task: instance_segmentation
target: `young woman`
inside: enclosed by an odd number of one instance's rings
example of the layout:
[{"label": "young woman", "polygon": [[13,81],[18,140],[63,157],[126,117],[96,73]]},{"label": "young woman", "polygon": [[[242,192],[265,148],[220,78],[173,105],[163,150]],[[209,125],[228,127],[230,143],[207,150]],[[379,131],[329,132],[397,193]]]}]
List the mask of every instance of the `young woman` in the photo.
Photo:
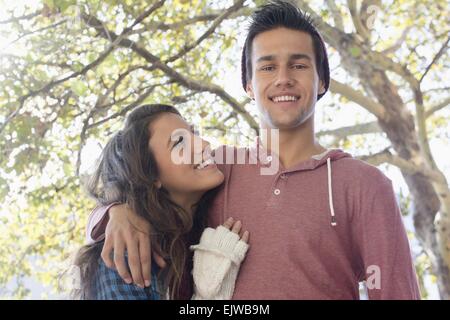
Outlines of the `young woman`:
[{"label": "young woman", "polygon": [[[229,221],[215,229],[208,228],[202,233],[206,225],[206,217],[208,205],[215,192],[215,188],[223,182],[224,176],[214,163],[209,152],[209,144],[193,133],[190,127],[174,107],[166,105],[145,105],[135,109],[128,116],[123,129],[113,136],[104,149],[99,166],[88,188],[89,193],[103,206],[115,203],[125,203],[135,212],[149,222],[151,229],[149,236],[152,244],[151,251],[155,250],[167,261],[167,266],[162,269],[152,262],[152,279],[150,287],[142,288],[124,282],[115,270],[107,268],[100,257],[103,242],[85,246],[78,252],[75,263],[81,270],[81,289],[74,293],[83,299],[190,299],[192,291],[196,299],[230,299],[239,266],[247,251],[248,231],[241,233],[240,222]],[[173,160],[175,156],[190,160],[180,164]],[[195,290],[191,289],[191,272],[195,281]],[[193,262],[190,246],[195,252]],[[151,248],[138,248],[143,251]]]}]

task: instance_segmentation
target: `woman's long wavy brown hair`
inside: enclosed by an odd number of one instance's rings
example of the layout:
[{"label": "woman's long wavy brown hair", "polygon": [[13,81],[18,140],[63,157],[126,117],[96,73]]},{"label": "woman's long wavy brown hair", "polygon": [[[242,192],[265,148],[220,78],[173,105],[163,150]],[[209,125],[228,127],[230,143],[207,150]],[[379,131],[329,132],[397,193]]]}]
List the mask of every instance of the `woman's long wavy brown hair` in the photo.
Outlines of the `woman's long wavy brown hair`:
[{"label": "woman's long wavy brown hair", "polygon": [[[191,277],[185,274],[189,269],[190,260],[189,245],[197,242],[206,224],[207,208],[217,188],[206,193],[197,205],[196,211],[194,215],[188,213],[182,208],[171,200],[168,193],[164,188],[158,188],[154,182],[159,176],[157,164],[149,146],[149,141],[151,137],[151,123],[164,113],[180,114],[173,106],[158,104],[154,105],[144,105],[137,108],[128,115],[124,128],[113,136],[103,150],[100,162],[87,187],[89,194],[95,198],[99,204],[104,206],[116,202],[125,203],[139,216],[149,222],[151,231],[149,236],[152,244],[152,249],[161,254],[167,263],[167,267],[158,274],[159,279],[163,285],[164,291],[168,290],[171,299],[183,298],[180,293],[180,285],[183,278],[191,281]],[[92,299],[96,296],[92,291],[93,283],[103,244],[102,242],[82,247],[78,252],[75,259],[75,265],[81,269],[81,289],[71,295],[87,299]]]}]

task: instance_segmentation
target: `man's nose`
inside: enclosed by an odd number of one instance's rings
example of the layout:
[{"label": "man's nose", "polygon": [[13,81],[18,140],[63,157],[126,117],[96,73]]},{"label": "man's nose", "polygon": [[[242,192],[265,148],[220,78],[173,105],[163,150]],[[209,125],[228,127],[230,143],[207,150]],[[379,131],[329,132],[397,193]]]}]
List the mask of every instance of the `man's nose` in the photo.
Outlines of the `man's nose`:
[{"label": "man's nose", "polygon": [[284,68],[279,68],[279,70],[277,74],[277,77],[275,82],[275,86],[278,87],[282,87],[287,86],[285,87],[290,87],[292,86],[294,81],[293,81],[291,72],[290,72],[289,68],[282,67]]}]

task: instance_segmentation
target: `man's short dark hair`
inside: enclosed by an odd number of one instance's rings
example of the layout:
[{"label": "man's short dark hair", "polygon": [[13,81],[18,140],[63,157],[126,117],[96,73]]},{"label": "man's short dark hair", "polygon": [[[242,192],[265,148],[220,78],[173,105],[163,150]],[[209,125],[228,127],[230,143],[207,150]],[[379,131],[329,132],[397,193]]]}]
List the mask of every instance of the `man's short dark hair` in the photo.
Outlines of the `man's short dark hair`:
[{"label": "man's short dark hair", "polygon": [[325,94],[328,89],[330,80],[330,74],[327,54],[324,42],[322,38],[313,23],[311,17],[304,13],[296,6],[286,1],[274,1],[261,7],[253,13],[246,40],[243,49],[241,62],[242,74],[242,82],[245,92],[247,89],[247,82],[251,80],[252,76],[252,63],[251,59],[252,43],[255,37],[260,33],[281,27],[305,32],[311,35],[312,39],[315,56],[316,66],[320,80],[322,80],[325,88],[325,92],[318,95],[318,100]]}]

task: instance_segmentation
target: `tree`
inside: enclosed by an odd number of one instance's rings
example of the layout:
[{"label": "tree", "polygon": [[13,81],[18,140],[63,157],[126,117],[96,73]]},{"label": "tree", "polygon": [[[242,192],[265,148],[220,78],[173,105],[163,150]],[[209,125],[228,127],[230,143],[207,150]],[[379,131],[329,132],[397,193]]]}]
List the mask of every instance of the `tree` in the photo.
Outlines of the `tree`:
[{"label": "tree", "polygon": [[[228,67],[236,70],[240,59],[238,40],[245,32],[245,20],[255,6],[265,1],[234,1],[178,0],[154,1],[44,0],[36,6],[10,12],[0,24],[0,29],[15,37],[1,56],[0,91],[0,196],[5,205],[0,214],[3,223],[0,227],[0,284],[7,284],[14,278],[17,283],[12,294],[22,298],[28,294],[22,283],[25,276],[35,274],[45,283],[57,284],[55,263],[81,243],[87,210],[95,204],[83,195],[82,184],[88,172],[83,166],[82,158],[87,144],[102,143],[120,126],[125,115],[137,105],[154,102],[176,104],[185,115],[209,130],[208,134],[227,142],[221,136],[233,128],[249,138],[258,132],[255,109],[243,92],[238,96],[227,91],[217,81]],[[316,2],[297,1],[298,5],[315,19],[339,68],[332,73],[330,106],[357,105],[371,121],[320,132],[318,137],[328,146],[349,146],[349,136],[359,137],[362,145],[374,136],[385,144],[385,148],[360,157],[374,164],[388,163],[400,169],[412,195],[414,222],[418,237],[430,260],[442,298],[450,299],[450,191],[444,175],[435,163],[428,140],[439,139],[440,130],[448,125],[448,114],[443,113],[450,100],[447,89],[438,80],[448,74],[448,3],[444,1],[397,1],[386,5],[376,1],[327,1],[321,6]],[[400,33],[398,39],[386,38],[382,33],[383,26],[391,26],[391,33]]]}]

